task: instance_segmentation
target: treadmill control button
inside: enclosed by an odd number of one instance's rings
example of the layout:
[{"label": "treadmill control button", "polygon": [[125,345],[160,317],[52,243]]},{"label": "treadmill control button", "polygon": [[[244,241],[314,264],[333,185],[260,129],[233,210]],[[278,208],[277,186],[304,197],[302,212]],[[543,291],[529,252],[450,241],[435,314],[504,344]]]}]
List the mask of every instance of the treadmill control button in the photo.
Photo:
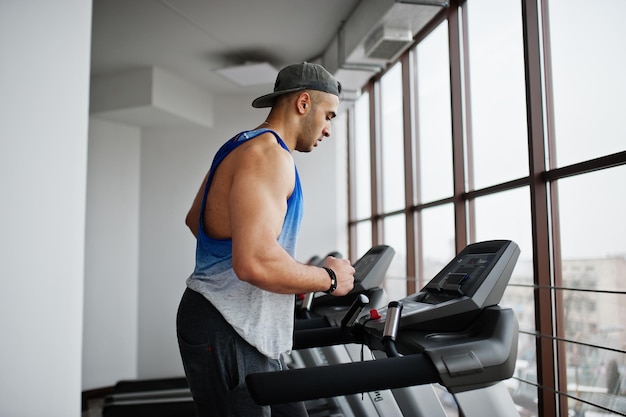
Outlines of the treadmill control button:
[{"label": "treadmill control button", "polygon": [[370,312],[370,319],[375,320],[377,320],[381,318],[381,316],[378,311],[377,309],[371,309]]}]

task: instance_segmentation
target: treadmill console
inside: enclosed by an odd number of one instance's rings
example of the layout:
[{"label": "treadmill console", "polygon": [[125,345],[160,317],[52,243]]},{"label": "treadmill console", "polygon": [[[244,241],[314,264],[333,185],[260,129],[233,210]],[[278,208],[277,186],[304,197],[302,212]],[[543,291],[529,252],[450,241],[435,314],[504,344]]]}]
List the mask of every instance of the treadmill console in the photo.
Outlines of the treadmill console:
[{"label": "treadmill console", "polygon": [[[506,240],[495,240],[470,244],[462,251],[427,284],[420,291],[401,300],[403,308],[398,329],[434,329],[454,331],[464,328],[486,307],[498,304],[509,281],[520,252],[518,247],[514,242]],[[379,318],[365,322],[364,327],[382,332],[386,318],[387,307],[378,310]]]},{"label": "treadmill console", "polygon": [[313,305],[317,307],[331,305],[341,307],[346,307],[351,305],[357,295],[368,292],[372,290],[380,288],[388,269],[395,254],[395,250],[391,247],[387,245],[378,245],[371,248],[360,258],[352,265],[355,269],[354,280],[354,288],[346,295],[342,297],[338,297],[324,294],[317,297],[313,300]]},{"label": "treadmill console", "polygon": [[[306,311],[310,310],[313,316],[323,317],[332,325],[340,326],[344,316],[357,297],[361,294],[366,294],[370,301],[369,308],[377,308],[383,306],[386,300],[383,290],[381,286],[395,253],[393,248],[387,245],[378,245],[371,248],[352,265],[355,269],[354,280],[354,288],[346,295],[341,297],[320,293],[307,295],[312,297]],[[303,318],[302,310],[296,310],[297,317]],[[306,324],[297,321],[297,328],[301,328]]]},{"label": "treadmill console", "polygon": [[393,258],[396,253],[392,247],[385,245],[379,245],[373,247],[354,263],[353,266],[355,268],[354,281],[354,289],[349,293],[361,293],[372,288],[379,287],[382,283]]}]

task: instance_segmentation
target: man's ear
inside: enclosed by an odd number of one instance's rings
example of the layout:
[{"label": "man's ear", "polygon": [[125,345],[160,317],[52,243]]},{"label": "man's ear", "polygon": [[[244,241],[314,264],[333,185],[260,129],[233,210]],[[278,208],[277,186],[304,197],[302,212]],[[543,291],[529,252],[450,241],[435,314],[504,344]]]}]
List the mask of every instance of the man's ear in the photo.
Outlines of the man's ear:
[{"label": "man's ear", "polygon": [[303,114],[307,112],[311,105],[311,97],[309,93],[305,91],[298,96],[296,103],[298,114]]}]

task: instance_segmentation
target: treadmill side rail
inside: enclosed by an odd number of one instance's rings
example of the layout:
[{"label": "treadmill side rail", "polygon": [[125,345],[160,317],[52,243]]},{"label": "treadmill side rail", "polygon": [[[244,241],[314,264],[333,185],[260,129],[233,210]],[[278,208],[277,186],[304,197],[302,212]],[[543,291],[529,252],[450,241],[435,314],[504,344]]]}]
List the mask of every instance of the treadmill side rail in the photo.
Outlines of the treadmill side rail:
[{"label": "treadmill side rail", "polygon": [[259,404],[264,405],[301,401],[345,395],[431,383],[440,382],[438,373],[427,356],[420,354],[409,355],[409,356],[310,368],[250,374],[245,378],[253,399]]}]

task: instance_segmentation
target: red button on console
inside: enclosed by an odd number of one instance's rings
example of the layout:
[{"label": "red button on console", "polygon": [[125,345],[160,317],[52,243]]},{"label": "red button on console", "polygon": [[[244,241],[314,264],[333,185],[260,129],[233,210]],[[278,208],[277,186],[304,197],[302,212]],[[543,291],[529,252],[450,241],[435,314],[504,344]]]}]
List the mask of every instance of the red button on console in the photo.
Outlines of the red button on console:
[{"label": "red button on console", "polygon": [[374,320],[380,319],[382,317],[376,309],[371,309],[370,312],[370,318]]}]

